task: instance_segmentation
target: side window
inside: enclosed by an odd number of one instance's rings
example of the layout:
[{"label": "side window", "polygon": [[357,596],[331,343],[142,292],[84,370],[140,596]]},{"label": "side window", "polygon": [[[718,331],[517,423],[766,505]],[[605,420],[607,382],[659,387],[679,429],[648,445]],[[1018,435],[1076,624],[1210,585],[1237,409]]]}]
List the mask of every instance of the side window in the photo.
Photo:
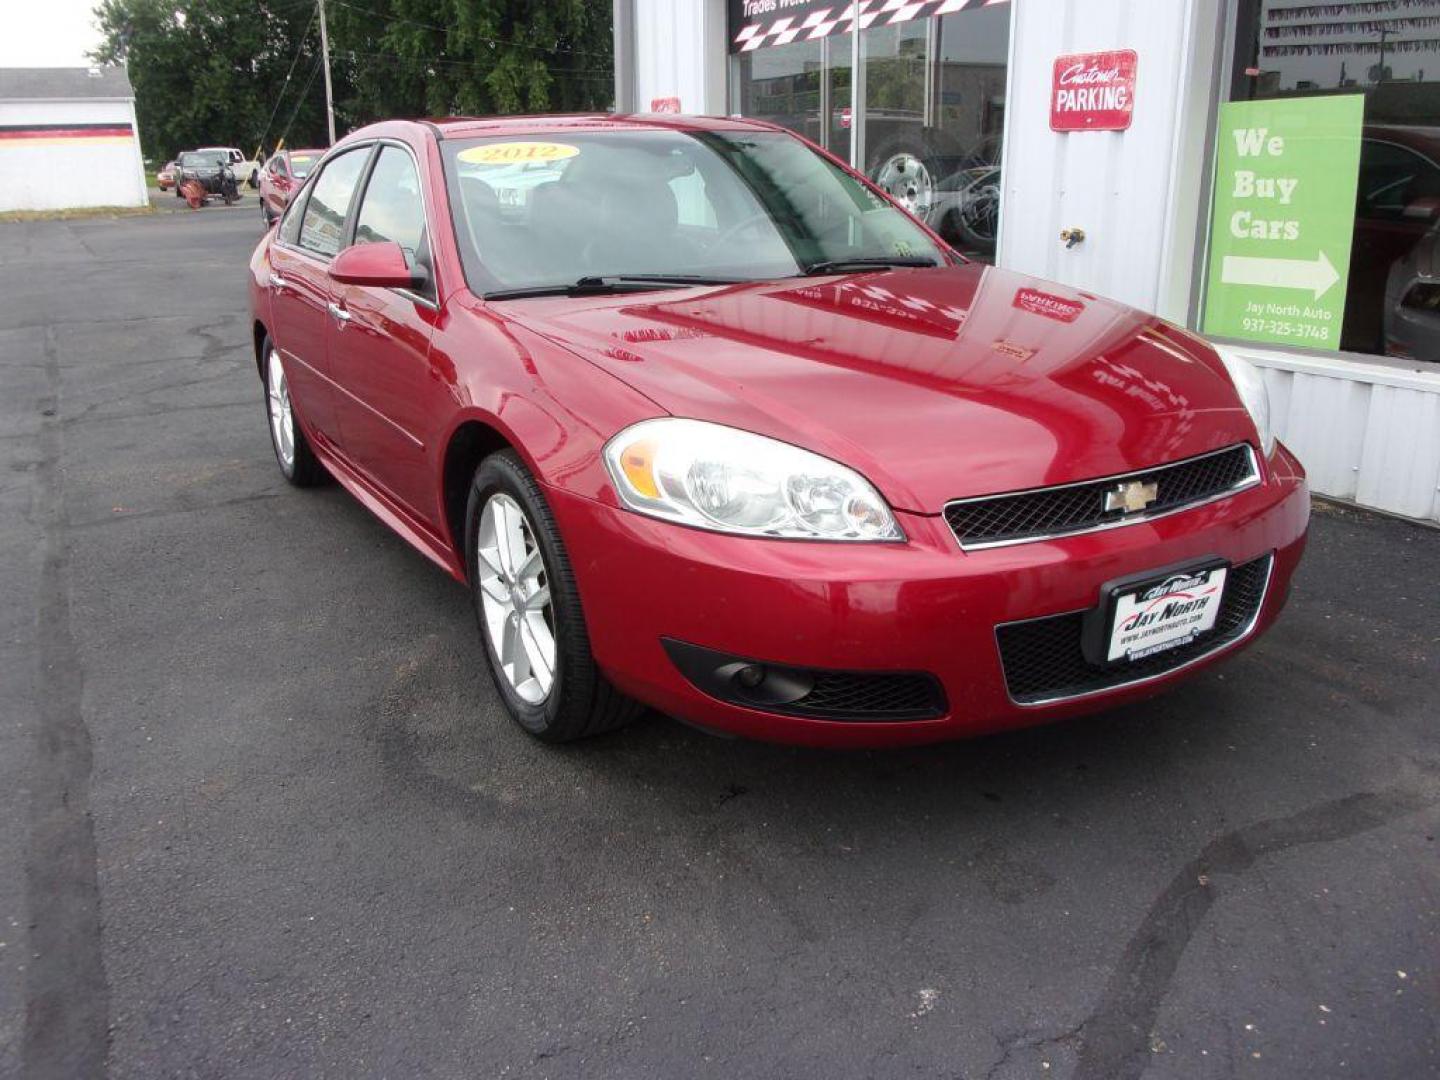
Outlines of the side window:
[{"label": "side window", "polygon": [[270,160],[267,166],[267,170],[273,175],[283,177],[287,175],[287,172],[283,158],[279,155],[275,155]]},{"label": "side window", "polygon": [[1361,217],[1394,219],[1404,216],[1406,208],[1417,199],[1440,197],[1440,169],[1415,152],[1395,144],[1366,139],[1362,144],[1358,197],[1358,212]]},{"label": "side window", "polygon": [[425,215],[414,161],[406,151],[394,146],[382,146],[361,201],[354,240],[356,244],[392,241],[400,245],[412,267],[427,260]]},{"label": "side window", "polygon": [[312,186],[312,193],[307,201],[299,229],[299,246],[324,257],[333,257],[339,250],[344,234],[345,216],[369,151],[369,146],[344,153],[329,163]]}]

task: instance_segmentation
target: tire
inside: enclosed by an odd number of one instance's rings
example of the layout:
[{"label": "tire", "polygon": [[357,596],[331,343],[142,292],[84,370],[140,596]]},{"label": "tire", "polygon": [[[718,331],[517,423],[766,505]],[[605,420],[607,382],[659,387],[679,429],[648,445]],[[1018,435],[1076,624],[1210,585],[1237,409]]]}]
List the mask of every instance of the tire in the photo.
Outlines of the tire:
[{"label": "tire", "polygon": [[321,485],[329,479],[328,474],[316,457],[294,415],[289,396],[288,381],[285,377],[283,361],[268,335],[262,343],[268,427],[275,456],[283,476],[295,487],[312,487]]},{"label": "tire", "polygon": [[999,169],[980,179],[964,193],[965,200],[962,206],[952,212],[953,230],[963,248],[982,255],[993,255],[996,246],[1001,197]]},{"label": "tire", "polygon": [[942,178],[936,147],[920,131],[893,138],[883,143],[870,159],[867,176],[916,217],[929,224],[935,208],[937,185]]},{"label": "tire", "polygon": [[[518,456],[508,449],[485,458],[474,475],[467,503],[465,553],[479,633],[495,686],[513,720],[528,734],[546,743],[564,743],[614,730],[638,718],[644,708],[612,687],[594,661],[571,563],[542,490]],[[550,682],[545,686],[543,658],[547,628],[550,636]],[[507,553],[517,547],[525,553],[520,562],[530,569],[514,574],[516,559]],[[521,542],[512,546],[500,539],[502,532]],[[533,604],[542,593],[549,599],[541,608]],[[510,656],[509,671],[499,650],[504,647]]]}]

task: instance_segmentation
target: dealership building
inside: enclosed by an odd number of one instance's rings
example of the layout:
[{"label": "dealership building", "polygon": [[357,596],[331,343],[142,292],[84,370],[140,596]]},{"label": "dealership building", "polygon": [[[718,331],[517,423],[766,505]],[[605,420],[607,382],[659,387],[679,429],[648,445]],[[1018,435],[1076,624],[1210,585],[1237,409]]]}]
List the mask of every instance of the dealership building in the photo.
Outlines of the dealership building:
[{"label": "dealership building", "polygon": [[[861,169],[968,256],[1068,286],[1050,313],[1074,321],[1102,348],[1107,327],[1083,308],[1087,294],[1113,297],[1226,343],[1264,369],[1278,433],[1301,457],[1317,492],[1418,519],[1440,521],[1440,0],[1166,0],[614,0],[618,110],[741,115],[783,124]],[[1064,362],[1022,351],[1016,363]]]},{"label": "dealership building", "polygon": [[43,211],[90,207],[142,207],[148,204],[147,184],[136,127],[134,93],[123,66],[100,68],[0,68],[0,211]]}]

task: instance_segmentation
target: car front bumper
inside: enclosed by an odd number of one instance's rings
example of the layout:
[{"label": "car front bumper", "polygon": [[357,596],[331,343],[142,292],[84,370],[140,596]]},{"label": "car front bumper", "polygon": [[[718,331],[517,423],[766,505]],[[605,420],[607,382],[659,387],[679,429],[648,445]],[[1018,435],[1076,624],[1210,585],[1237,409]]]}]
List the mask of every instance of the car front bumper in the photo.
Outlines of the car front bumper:
[{"label": "car front bumper", "polygon": [[[709,729],[780,742],[835,746],[904,745],[968,737],[1105,709],[1153,695],[1251,642],[1275,622],[1303,549],[1309,517],[1309,494],[1299,463],[1281,446],[1268,461],[1265,482],[1225,499],[1125,527],[976,551],[962,551],[942,516],[898,514],[909,541],[902,544],[858,544],[752,539],[681,527],[549,488],[547,492],[574,566],[595,658],[617,687],[671,715]],[[1115,687],[1030,705],[1012,699],[1001,662],[997,626],[1095,608],[1104,582],[1217,555],[1237,567],[1268,554],[1274,557],[1262,601],[1243,635],[1181,668]],[[934,719],[865,721],[783,715],[718,700],[684,677],[662,642],[668,639],[767,664],[832,671],[929,673],[944,687],[945,711]]]}]

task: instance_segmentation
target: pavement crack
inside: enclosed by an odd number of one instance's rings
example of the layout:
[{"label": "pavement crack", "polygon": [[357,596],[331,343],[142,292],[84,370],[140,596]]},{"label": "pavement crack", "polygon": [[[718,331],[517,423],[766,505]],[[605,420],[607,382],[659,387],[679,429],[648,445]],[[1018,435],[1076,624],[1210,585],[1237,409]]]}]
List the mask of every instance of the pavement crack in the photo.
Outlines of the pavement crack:
[{"label": "pavement crack", "polygon": [[[44,551],[38,593],[38,717],[25,864],[30,962],[26,972],[21,1060],[26,1076],[103,1076],[108,1042],[108,986],[103,964],[95,837],[88,801],[93,749],[83,714],[83,673],[72,625],[69,533],[62,466],[63,434],[60,424],[51,418],[41,425],[38,437],[40,461],[36,468],[37,507],[44,534]],[[54,329],[47,328],[44,341],[48,387],[46,404],[53,407],[59,398],[60,374]]]},{"label": "pavement crack", "polygon": [[1225,834],[1207,844],[1195,859],[1185,865],[1159,894],[1126,947],[1103,992],[1100,1003],[1084,1023],[1075,1080],[1138,1080],[1151,1060],[1150,1038],[1160,1009],[1187,945],[1216,899],[1215,878],[1243,874],[1260,859],[1300,846],[1337,841],[1363,833],[1436,805],[1436,798],[1410,789],[1393,789],[1376,793],[1358,793],[1281,818],[1262,821]]}]

